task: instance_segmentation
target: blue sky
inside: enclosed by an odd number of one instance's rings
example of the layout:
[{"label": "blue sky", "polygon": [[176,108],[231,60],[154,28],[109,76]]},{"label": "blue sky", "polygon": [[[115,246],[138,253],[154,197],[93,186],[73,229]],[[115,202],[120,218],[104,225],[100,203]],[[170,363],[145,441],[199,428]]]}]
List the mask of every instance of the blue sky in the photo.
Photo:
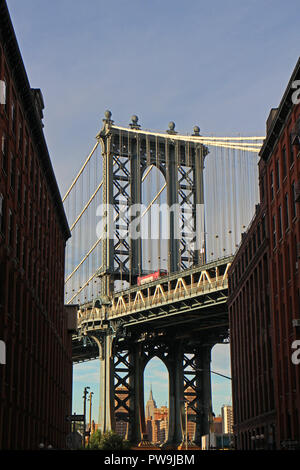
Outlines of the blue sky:
[{"label": "blue sky", "polygon": [[[95,142],[94,138],[101,126],[104,110],[111,109],[116,124],[129,125],[131,114],[138,114],[142,128],[164,131],[172,119],[176,124],[176,129],[184,133],[191,132],[195,124],[200,125],[202,135],[265,135],[265,122],[271,107],[277,107],[299,55],[299,2],[295,0],[248,0],[205,1],[199,0],[132,0],[126,1],[80,0],[7,0],[8,5],[31,86],[42,89],[45,103],[44,119],[46,139],[61,193],[65,192],[78,169]],[[74,366],[74,411],[82,412],[82,394],[84,386],[89,385],[96,393],[98,374],[95,362]],[[230,381],[212,375],[214,408],[217,415],[222,404],[230,402]],[[217,346],[213,354],[212,369],[230,376],[229,346]],[[165,404],[164,392],[155,387],[156,382],[166,386],[167,381],[162,368],[152,367],[146,382],[147,397],[151,381],[159,404]]]},{"label": "blue sky", "polygon": [[[92,399],[92,415],[96,422],[98,422],[99,399],[99,360],[79,364],[74,367],[74,377],[73,410],[79,414],[83,413],[83,390],[86,385],[90,386],[90,391],[94,392]],[[157,358],[153,358],[146,367],[144,375],[144,390],[145,402],[148,400],[151,386],[154,398],[158,407],[168,404],[168,373],[164,364]],[[213,373],[211,374],[212,384],[213,410],[216,415],[220,414],[221,408],[223,404],[231,404],[231,380],[221,377]],[[218,344],[212,350],[212,360],[211,367],[212,371],[220,373],[230,377],[231,375],[230,368],[229,345],[225,344],[224,345]]]}]

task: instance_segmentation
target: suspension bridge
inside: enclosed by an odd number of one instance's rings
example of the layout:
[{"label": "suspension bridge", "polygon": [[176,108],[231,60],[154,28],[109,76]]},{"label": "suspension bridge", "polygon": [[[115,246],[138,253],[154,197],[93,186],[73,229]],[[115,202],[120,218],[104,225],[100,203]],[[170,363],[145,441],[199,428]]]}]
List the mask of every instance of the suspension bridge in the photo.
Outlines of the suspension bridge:
[{"label": "suspension bridge", "polygon": [[156,355],[166,364],[169,374],[169,423],[168,436],[165,446],[176,447],[183,441],[187,431],[183,417],[184,404],[187,399],[195,427],[193,442],[200,444],[201,435],[208,433],[211,414],[210,358],[212,346],[229,340],[226,302],[228,290],[228,269],[241,238],[253,215],[258,198],[258,152],[265,137],[201,137],[199,127],[195,126],[191,135],[178,134],[172,121],[165,132],[157,132],[141,129],[137,116],[133,116],[128,127],[116,126],[110,112],[106,110],[102,127],[98,134],[94,145],[71,184],[63,200],[72,235],[66,250],[65,303],[77,306],[77,333],[73,338],[73,363],[100,357],[100,401],[99,420],[102,431],[115,429],[118,420],[127,423],[127,438],[137,444],[147,443],[144,408],[144,394],[143,373],[148,362]]}]

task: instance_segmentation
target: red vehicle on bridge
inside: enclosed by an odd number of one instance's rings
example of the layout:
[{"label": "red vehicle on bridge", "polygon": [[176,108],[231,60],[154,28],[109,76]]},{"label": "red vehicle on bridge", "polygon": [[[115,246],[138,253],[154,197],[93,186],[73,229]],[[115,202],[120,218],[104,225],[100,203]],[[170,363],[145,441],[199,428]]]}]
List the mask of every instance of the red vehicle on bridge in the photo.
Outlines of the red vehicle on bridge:
[{"label": "red vehicle on bridge", "polygon": [[150,274],[142,276],[139,276],[137,279],[137,283],[138,285],[142,285],[156,280],[163,276],[165,276],[168,274],[166,270],[160,269]]}]

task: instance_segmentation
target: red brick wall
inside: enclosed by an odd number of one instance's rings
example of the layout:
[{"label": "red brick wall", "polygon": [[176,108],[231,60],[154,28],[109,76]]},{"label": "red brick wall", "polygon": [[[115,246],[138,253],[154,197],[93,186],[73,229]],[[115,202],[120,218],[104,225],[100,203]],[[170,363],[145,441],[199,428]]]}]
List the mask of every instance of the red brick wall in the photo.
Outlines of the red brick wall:
[{"label": "red brick wall", "polygon": [[[6,105],[0,105],[0,194],[1,204],[0,251],[0,339],[5,341],[7,354],[6,365],[0,365],[0,449],[36,449],[41,442],[56,447],[64,447],[68,426],[64,418],[70,413],[72,394],[72,373],[71,338],[67,331],[66,318],[64,310],[64,266],[65,236],[58,218],[50,183],[41,161],[50,157],[41,153],[36,136],[36,130],[31,128],[20,91],[16,84],[17,67],[12,74],[11,60],[4,51],[3,45],[0,41],[0,79],[6,82],[7,96]],[[6,143],[2,148],[3,137]]]},{"label": "red brick wall", "polygon": [[[300,210],[299,203],[294,203],[294,194],[293,187],[300,179],[300,147],[290,146],[290,139],[291,133],[300,114],[300,105],[296,105],[293,109],[287,121],[276,146],[267,163],[267,197],[269,222],[272,232],[270,239],[270,262],[271,300],[274,332],[273,341],[274,369],[276,406],[278,413],[278,445],[284,440],[300,438],[300,366],[292,363],[292,342],[300,339],[299,332],[293,325],[293,319],[300,318],[300,299],[299,295],[300,285],[300,260],[297,253],[297,248],[300,242]],[[272,171],[274,176],[274,190],[271,189],[271,175]]]},{"label": "red brick wall", "polygon": [[[271,441],[275,440],[275,447],[280,449],[283,441],[292,440],[300,442],[300,366],[292,362],[292,342],[300,339],[299,328],[293,327],[293,320],[300,318],[300,261],[299,257],[300,231],[300,204],[294,201],[294,189],[300,178],[300,147],[290,146],[290,137],[300,113],[300,104],[291,106],[291,111],[286,113],[286,118],[281,130],[278,134],[271,153],[264,152],[259,164],[260,195],[261,199],[257,214],[244,237],[243,242],[234,259],[229,274],[229,297],[228,302],[231,340],[231,352],[233,387],[233,401],[236,442],[239,449],[270,447]],[[265,215],[265,236],[262,236],[262,220]],[[257,241],[260,233],[260,245]]]}]

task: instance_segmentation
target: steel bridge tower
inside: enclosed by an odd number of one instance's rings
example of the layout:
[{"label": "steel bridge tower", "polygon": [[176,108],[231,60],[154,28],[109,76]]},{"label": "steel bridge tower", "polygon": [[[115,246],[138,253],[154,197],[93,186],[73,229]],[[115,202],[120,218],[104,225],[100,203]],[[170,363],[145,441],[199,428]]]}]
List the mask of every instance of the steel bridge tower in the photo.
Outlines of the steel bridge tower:
[{"label": "steel bridge tower", "polygon": [[[169,214],[168,225],[168,273],[176,272],[203,261],[203,244],[200,239],[204,242],[203,211],[204,198],[203,193],[203,179],[204,159],[209,150],[202,143],[190,138],[185,140],[174,130],[175,124],[171,121],[166,135],[141,131],[137,116],[132,116],[132,122],[129,129],[114,126],[110,111],[106,111],[103,128],[97,136],[102,148],[103,164],[103,208],[103,225],[104,235],[102,243],[102,265],[98,273],[102,280],[102,295],[109,295],[114,291],[113,282],[121,277],[128,280],[130,285],[136,284],[137,277],[143,273],[142,247],[142,236],[132,236],[130,225],[133,219],[139,220],[138,208],[142,206],[142,184],[143,176],[149,167],[157,166],[165,178],[167,195],[167,206],[172,209]],[[195,125],[194,136],[199,136],[199,128]],[[136,222],[135,229],[139,231],[141,225]],[[192,232],[193,238],[189,237]]]},{"label": "steel bridge tower", "polygon": [[[131,222],[139,219],[139,212],[130,212],[142,205],[142,184],[143,176],[151,166],[157,166],[165,178],[167,206],[172,209],[168,218],[168,275],[180,274],[182,270],[205,264],[203,212],[204,197],[203,184],[204,159],[208,151],[199,138],[200,129],[195,125],[193,136],[177,135],[173,121],[164,135],[140,130],[137,117],[133,116],[129,129],[115,126],[110,112],[106,111],[102,129],[97,136],[102,148],[103,170],[103,214],[102,263],[97,274],[101,280],[101,295],[92,305],[101,321],[97,326],[81,330],[80,334],[89,336],[98,346],[100,362],[100,424],[102,432],[115,429],[118,419],[128,422],[127,438],[136,444],[148,441],[145,425],[143,376],[146,365],[155,356],[163,361],[169,371],[169,426],[166,447],[175,448],[182,442],[185,435],[184,405],[187,400],[193,413],[196,429],[193,441],[200,445],[202,435],[208,433],[211,416],[211,390],[210,373],[211,349],[220,339],[220,329],[217,333],[192,331],[181,322],[161,326],[156,322],[135,322],[134,326],[126,326],[125,316],[113,316],[109,313],[114,292],[114,283],[122,276],[132,286],[136,285],[138,276],[143,273],[142,237],[132,236]],[[139,232],[141,224],[135,223],[135,231]]]}]

